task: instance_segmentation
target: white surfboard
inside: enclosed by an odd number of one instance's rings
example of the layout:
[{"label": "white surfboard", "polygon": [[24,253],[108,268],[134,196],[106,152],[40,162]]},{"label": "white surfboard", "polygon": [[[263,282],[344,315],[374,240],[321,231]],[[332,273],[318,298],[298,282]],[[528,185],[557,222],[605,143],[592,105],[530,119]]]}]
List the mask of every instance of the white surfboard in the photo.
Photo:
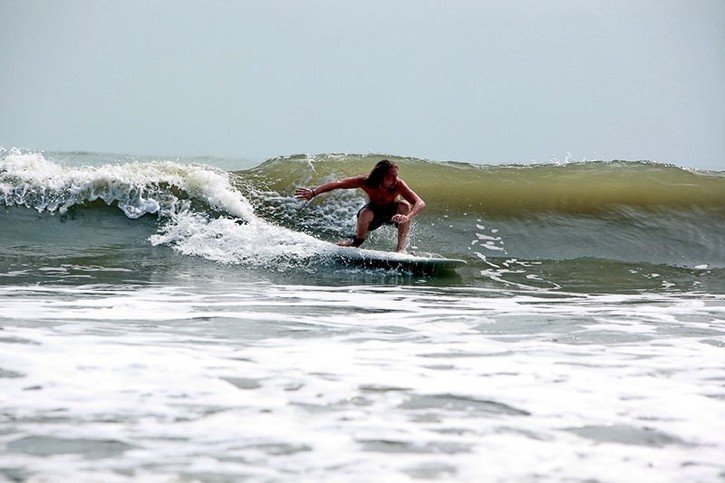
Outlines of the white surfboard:
[{"label": "white surfboard", "polygon": [[344,265],[371,268],[396,269],[412,272],[416,274],[429,274],[451,272],[467,263],[463,260],[446,258],[436,254],[410,254],[363,249],[348,247],[338,247],[333,252],[333,257],[336,262]]}]

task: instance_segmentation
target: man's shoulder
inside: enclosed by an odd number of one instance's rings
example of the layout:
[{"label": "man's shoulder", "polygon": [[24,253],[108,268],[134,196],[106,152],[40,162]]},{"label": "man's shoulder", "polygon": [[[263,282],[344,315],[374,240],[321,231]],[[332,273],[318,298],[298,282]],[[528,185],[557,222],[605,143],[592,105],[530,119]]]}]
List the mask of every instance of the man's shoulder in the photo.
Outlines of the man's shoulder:
[{"label": "man's shoulder", "polygon": [[399,178],[395,186],[396,191],[400,192],[404,190],[410,190],[409,186],[407,184],[403,179]]}]

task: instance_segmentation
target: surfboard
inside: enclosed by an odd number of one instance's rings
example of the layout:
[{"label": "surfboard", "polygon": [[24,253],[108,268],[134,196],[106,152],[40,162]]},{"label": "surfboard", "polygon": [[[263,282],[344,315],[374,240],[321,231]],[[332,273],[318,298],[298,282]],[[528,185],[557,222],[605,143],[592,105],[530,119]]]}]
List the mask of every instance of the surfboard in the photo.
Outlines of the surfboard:
[{"label": "surfboard", "polygon": [[417,274],[433,274],[451,272],[467,263],[466,261],[459,259],[449,259],[436,254],[408,254],[355,248],[351,247],[336,247],[333,253],[333,257],[336,263],[348,266],[400,270]]}]

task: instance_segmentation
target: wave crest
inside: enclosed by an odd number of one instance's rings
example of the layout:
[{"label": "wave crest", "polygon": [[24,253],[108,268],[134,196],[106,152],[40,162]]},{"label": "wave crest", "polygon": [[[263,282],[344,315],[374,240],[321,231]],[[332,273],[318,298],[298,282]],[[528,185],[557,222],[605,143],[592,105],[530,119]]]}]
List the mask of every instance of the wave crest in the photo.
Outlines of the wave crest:
[{"label": "wave crest", "polygon": [[186,207],[193,201],[204,203],[214,210],[223,211],[248,221],[253,217],[253,208],[240,193],[230,184],[228,173],[212,167],[199,165],[185,165],[168,161],[141,163],[137,162],[80,167],[66,166],[45,158],[42,153],[21,151],[13,149],[0,158],[0,200],[7,206],[23,206],[40,211],[65,213],[71,207],[101,200],[109,205],[115,204],[127,217],[135,219],[148,214],[168,215]]}]

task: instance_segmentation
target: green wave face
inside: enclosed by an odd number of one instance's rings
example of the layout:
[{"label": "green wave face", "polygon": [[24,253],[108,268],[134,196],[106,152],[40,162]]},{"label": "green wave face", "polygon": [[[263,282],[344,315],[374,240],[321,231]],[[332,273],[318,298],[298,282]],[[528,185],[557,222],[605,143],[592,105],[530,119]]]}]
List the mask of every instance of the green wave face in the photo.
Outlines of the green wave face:
[{"label": "green wave face", "polygon": [[428,203],[428,210],[437,213],[475,213],[490,216],[520,216],[546,212],[577,214],[597,214],[625,207],[653,210],[662,209],[703,209],[721,212],[725,210],[725,177],[721,173],[692,171],[673,166],[646,162],[590,162],[561,165],[538,165],[484,166],[461,163],[435,163],[420,159],[375,155],[322,155],[318,156],[296,156],[272,159],[251,170],[237,172],[238,175],[254,183],[256,188],[276,192],[282,196],[291,194],[297,185],[316,185],[332,179],[366,174],[379,159],[388,158],[400,166],[400,176]]}]

